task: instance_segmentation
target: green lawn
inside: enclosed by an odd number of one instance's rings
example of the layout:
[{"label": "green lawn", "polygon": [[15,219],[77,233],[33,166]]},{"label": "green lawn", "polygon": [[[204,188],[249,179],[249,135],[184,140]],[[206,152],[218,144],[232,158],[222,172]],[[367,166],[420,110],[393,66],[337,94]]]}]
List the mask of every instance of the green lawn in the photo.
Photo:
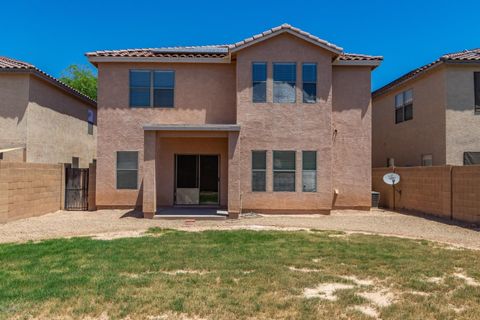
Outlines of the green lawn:
[{"label": "green lawn", "polygon": [[0,319],[105,318],[156,319],[289,319],[369,319],[368,314],[386,319],[479,319],[480,308],[480,252],[443,248],[435,243],[386,237],[361,235],[347,235],[329,232],[283,232],[229,231],[185,232],[153,229],[150,236],[107,241],[82,238],[51,240],[35,243],[0,245]]}]

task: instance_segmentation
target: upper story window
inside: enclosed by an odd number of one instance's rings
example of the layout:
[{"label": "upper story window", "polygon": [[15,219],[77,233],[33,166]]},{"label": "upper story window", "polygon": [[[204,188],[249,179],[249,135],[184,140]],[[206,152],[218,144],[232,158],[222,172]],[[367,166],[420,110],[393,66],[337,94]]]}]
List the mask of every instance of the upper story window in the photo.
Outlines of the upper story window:
[{"label": "upper story window", "polygon": [[413,90],[411,89],[398,94],[395,97],[395,123],[399,123],[413,119]]},{"label": "upper story window", "polygon": [[94,114],[93,110],[89,109],[88,108],[87,115],[87,132],[89,135],[93,135],[94,118]]},{"label": "upper story window", "polygon": [[273,63],[273,103],[296,103],[296,63]]},{"label": "upper story window", "polygon": [[130,84],[130,107],[174,107],[174,91],[175,75],[174,71],[162,71],[140,70],[131,70],[129,82]]},{"label": "upper story window", "polygon": [[252,84],[253,92],[252,101],[255,103],[259,103],[266,102],[266,93],[267,85],[266,87],[267,77],[267,64],[263,62],[256,62],[252,64]]},{"label": "upper story window", "polygon": [[317,94],[317,63],[303,63],[302,68],[302,73],[303,95],[303,103],[315,103]]},{"label": "upper story window", "polygon": [[480,72],[474,72],[474,83],[475,101],[475,106],[474,108],[475,114],[480,114]]}]

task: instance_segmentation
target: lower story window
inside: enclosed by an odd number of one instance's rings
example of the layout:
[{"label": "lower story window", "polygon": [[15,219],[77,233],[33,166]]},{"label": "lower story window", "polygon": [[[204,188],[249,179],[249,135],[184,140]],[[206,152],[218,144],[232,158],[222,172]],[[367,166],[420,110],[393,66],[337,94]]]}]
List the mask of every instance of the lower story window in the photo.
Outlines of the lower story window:
[{"label": "lower story window", "polygon": [[266,151],[252,151],[252,192],[259,192],[266,191]]},{"label": "lower story window", "polygon": [[273,191],[280,191],[295,192],[295,151],[273,151]]},{"label": "lower story window", "polygon": [[316,186],[317,166],[316,164],[317,160],[316,151],[302,151],[302,186],[303,184],[302,192],[316,192]]},{"label": "lower story window", "polygon": [[117,151],[116,172],[116,183],[117,189],[138,189],[138,151]]}]

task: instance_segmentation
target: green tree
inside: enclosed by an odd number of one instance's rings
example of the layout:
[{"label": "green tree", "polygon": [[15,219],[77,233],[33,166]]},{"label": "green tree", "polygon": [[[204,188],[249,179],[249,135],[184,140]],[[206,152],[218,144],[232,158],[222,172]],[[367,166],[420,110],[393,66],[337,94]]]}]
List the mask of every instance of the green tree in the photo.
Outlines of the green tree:
[{"label": "green tree", "polygon": [[75,65],[71,65],[62,72],[62,74],[59,80],[66,84],[95,100],[96,100],[97,96],[97,77],[93,72],[91,68],[83,66]]}]

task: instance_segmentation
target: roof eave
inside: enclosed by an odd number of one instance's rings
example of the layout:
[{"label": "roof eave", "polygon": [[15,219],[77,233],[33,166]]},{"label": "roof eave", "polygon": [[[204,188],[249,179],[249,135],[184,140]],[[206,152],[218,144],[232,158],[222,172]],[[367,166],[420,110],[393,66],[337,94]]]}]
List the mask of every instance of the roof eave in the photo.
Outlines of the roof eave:
[{"label": "roof eave", "polygon": [[168,57],[170,58],[162,57],[121,57],[99,56],[92,56],[87,55],[88,61],[98,68],[98,63],[119,62],[152,63],[231,63],[230,55],[220,58],[204,58],[206,57],[198,58],[188,58],[184,57],[182,58],[178,58]]},{"label": "roof eave", "polygon": [[57,79],[44,73],[33,67],[28,68],[10,68],[0,69],[0,73],[11,73],[28,74],[33,75],[43,80],[48,82],[58,88],[72,95],[78,99],[86,103],[95,108],[97,108],[97,102],[94,100],[80,93],[66,85]]},{"label": "roof eave", "polygon": [[288,33],[302,39],[306,41],[329,51],[337,55],[343,54],[343,48],[336,46],[323,43],[311,38],[293,30],[285,28],[272,32],[269,34],[263,35],[245,43],[237,46],[232,46],[230,53],[232,54],[259,43],[271,38],[279,35],[284,33]]},{"label": "roof eave", "polygon": [[334,66],[365,66],[370,67],[373,69],[372,70],[376,68],[381,65],[382,61],[383,60],[340,60],[336,59],[332,64]]}]

